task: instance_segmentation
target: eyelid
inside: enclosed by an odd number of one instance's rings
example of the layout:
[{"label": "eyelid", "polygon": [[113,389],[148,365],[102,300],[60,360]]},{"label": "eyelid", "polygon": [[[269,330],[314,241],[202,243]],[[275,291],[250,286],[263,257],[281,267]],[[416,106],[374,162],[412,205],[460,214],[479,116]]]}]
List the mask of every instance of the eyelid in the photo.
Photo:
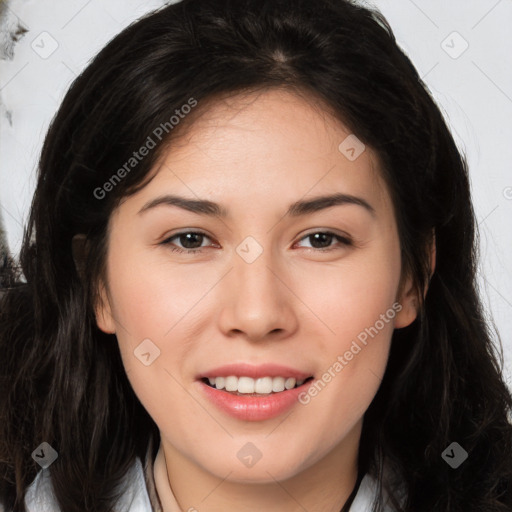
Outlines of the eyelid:
[{"label": "eyelid", "polygon": [[200,234],[208,237],[211,238],[206,232],[198,228],[187,228],[181,230],[174,233],[164,235],[162,239],[162,241],[177,237],[177,236],[182,235],[193,233],[196,234]]},{"label": "eyelid", "polygon": [[[194,228],[190,228],[165,236],[157,245],[171,245],[170,240],[177,238],[182,235],[189,234],[194,234],[201,235],[208,239],[213,240],[213,238],[205,232],[200,229]],[[204,248],[190,249],[184,249],[178,248],[184,251],[194,252],[198,252],[203,249],[205,249]]]},{"label": "eyelid", "polygon": [[328,229],[324,229],[316,229],[305,234],[301,236],[298,240],[294,245],[301,242],[311,236],[315,234],[319,233],[330,236],[334,239],[338,241],[338,244],[330,245],[324,248],[304,247],[308,252],[323,253],[327,253],[338,249],[351,247],[355,246],[354,240],[347,233],[340,234],[335,231]]},{"label": "eyelid", "polygon": [[307,232],[300,237],[299,241],[307,237],[317,233],[329,234],[339,238],[344,239],[348,242],[353,243],[353,238],[348,233],[344,232],[340,232],[336,230],[329,228],[316,228]]}]

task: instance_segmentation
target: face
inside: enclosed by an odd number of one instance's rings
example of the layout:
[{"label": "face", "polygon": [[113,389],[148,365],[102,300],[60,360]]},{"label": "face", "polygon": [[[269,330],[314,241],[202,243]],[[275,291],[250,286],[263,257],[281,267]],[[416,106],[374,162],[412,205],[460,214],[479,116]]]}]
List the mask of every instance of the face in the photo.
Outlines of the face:
[{"label": "face", "polygon": [[[250,482],[288,479],[322,462],[356,450],[363,416],[377,391],[386,367],[393,329],[410,324],[415,319],[411,287],[407,281],[399,296],[401,272],[400,247],[391,198],[379,173],[377,158],[368,146],[363,150],[344,125],[310,102],[287,91],[272,90],[213,104],[181,140],[164,155],[147,186],[121,203],[111,218],[103,304],[97,305],[97,322],[102,331],[116,333],[127,374],[133,389],[159,428],[166,453],[219,478]],[[232,390],[213,389],[209,381]],[[337,194],[337,199],[319,199]]]}]

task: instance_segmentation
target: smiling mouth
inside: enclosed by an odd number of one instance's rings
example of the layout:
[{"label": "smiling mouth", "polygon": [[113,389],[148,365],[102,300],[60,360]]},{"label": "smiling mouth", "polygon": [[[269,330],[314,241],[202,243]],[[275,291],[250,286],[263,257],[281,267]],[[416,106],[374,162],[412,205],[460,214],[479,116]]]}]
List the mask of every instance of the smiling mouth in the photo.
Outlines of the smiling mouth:
[{"label": "smiling mouth", "polygon": [[315,377],[312,376],[302,380],[296,380],[295,378],[273,377],[266,377],[255,379],[243,376],[239,377],[233,376],[228,377],[202,378],[201,381],[210,387],[236,396],[245,396],[250,397],[267,396],[282,393],[303,386]]}]

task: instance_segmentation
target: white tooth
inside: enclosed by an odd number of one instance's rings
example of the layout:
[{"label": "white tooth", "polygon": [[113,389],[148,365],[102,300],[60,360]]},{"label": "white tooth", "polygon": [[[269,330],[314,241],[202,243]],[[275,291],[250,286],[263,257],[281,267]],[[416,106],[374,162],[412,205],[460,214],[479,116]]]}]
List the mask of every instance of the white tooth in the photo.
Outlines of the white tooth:
[{"label": "white tooth", "polygon": [[272,387],[273,381],[271,377],[266,377],[262,378],[258,378],[255,382],[255,386],[254,388],[256,393],[267,394],[271,393],[272,391]]},{"label": "white tooth", "polygon": [[239,379],[235,376],[229,376],[225,378],[225,387],[226,391],[237,391],[238,387],[238,381]]},{"label": "white tooth", "polygon": [[299,386],[303,384],[306,379],[298,380],[294,378],[274,377],[263,377],[256,379],[244,376],[240,377],[234,376],[223,377],[208,378],[211,385],[215,385],[216,388],[220,390],[224,389],[229,392],[237,392],[245,394],[250,394],[254,393],[263,394],[269,394],[273,392],[281,392],[285,390],[293,389],[296,385]]},{"label": "white tooth", "polygon": [[296,379],[294,378],[287,378],[285,382],[285,388],[288,390],[294,388],[296,383]]},{"label": "white tooth", "polygon": [[247,377],[243,376],[238,379],[238,392],[241,393],[254,393],[254,389],[255,383],[254,379]]},{"label": "white tooth", "polygon": [[275,392],[279,392],[284,391],[285,387],[285,379],[282,377],[274,377],[272,380],[272,391]]}]

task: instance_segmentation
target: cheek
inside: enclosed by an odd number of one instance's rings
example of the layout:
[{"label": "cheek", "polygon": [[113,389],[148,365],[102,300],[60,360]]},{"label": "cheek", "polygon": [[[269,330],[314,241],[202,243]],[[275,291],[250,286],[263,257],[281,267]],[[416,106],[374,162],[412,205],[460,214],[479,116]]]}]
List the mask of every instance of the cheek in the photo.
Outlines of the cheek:
[{"label": "cheek", "polygon": [[[116,334],[124,367],[135,393],[148,412],[158,424],[165,424],[179,409],[179,415],[198,413],[180,384],[184,380],[183,373],[191,345],[186,341],[190,339],[190,331],[201,311],[201,299],[219,278],[215,275],[197,272],[176,265],[172,267],[166,262],[151,260],[148,255],[131,251],[113,250],[109,265],[109,287],[113,314],[116,325]],[[170,396],[174,397],[171,406],[168,401]]]},{"label": "cheek", "polygon": [[142,254],[112,259],[109,285],[113,301],[113,312],[116,319],[135,341],[149,337],[166,342],[172,337],[172,330],[181,322],[186,323],[190,313],[201,298],[215,282],[215,276],[210,272],[206,275],[189,268],[185,269],[176,265],[172,266],[161,258],[156,261],[146,254]]},{"label": "cheek", "polygon": [[319,353],[334,355],[349,349],[351,342],[359,337],[363,341],[369,329],[374,333],[375,323],[379,334],[379,339],[389,339],[393,330],[396,309],[391,308],[396,301],[396,295],[400,277],[400,255],[398,245],[391,241],[386,244],[382,243],[367,251],[361,250],[345,260],[341,260],[336,266],[325,266],[302,273],[301,285],[295,289],[305,304],[315,315],[311,315],[311,322],[304,325],[312,331],[308,334],[318,341]]},{"label": "cheek", "polygon": [[[308,392],[301,397],[301,403],[316,413],[307,415],[321,430],[326,423],[333,427],[324,431],[326,435],[324,441],[327,446],[334,443],[350,429],[362,417],[378,390],[386,367],[396,314],[400,307],[396,302],[396,293],[400,277],[400,262],[398,250],[391,244],[385,249],[381,247],[364,255],[334,272],[324,269],[305,283],[302,293],[306,294],[307,287],[316,280],[318,293],[308,294],[312,310],[318,311],[321,321],[312,322],[308,336],[315,340],[317,353],[321,354],[322,368]],[[330,280],[325,272],[331,272]]]}]

